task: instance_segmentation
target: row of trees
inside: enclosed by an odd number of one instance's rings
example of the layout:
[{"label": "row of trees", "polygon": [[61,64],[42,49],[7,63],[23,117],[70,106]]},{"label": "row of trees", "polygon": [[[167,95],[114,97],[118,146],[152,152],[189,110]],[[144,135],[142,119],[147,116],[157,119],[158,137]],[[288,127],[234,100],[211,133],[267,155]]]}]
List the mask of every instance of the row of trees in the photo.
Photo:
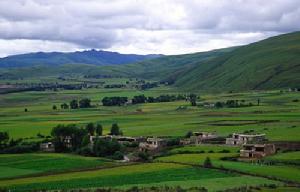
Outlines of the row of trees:
[{"label": "row of trees", "polygon": [[[228,100],[225,102],[216,102],[215,105],[216,108],[221,108],[225,107],[232,108],[244,107],[253,106],[253,103],[249,102],[247,104],[245,100]],[[259,107],[260,103],[260,99],[257,100],[257,104]]]},{"label": "row of trees", "polygon": [[[191,95],[161,95],[157,97],[150,97],[152,96],[147,97],[144,95],[138,95],[133,97],[131,101],[132,101],[132,104],[146,103],[165,102],[170,102],[178,100],[188,100],[192,103],[190,104],[194,106],[196,105],[197,95],[193,94],[189,94]],[[128,97],[104,97],[102,100],[102,101],[103,106],[120,106],[124,105],[129,101]]]},{"label": "row of trees", "polygon": [[[87,98],[86,98],[79,100],[80,101],[73,99],[75,100],[70,101],[69,105],[66,103],[64,103],[60,105],[61,109],[70,109],[68,108],[73,109],[84,108],[88,108],[92,107],[91,104],[91,100]],[[56,105],[53,105],[53,110],[56,110],[57,109]]]},{"label": "row of trees", "polygon": [[125,104],[127,101],[128,103],[128,98],[126,97],[120,97],[117,96],[113,97],[104,97],[102,100],[103,107],[104,106],[121,106]]}]

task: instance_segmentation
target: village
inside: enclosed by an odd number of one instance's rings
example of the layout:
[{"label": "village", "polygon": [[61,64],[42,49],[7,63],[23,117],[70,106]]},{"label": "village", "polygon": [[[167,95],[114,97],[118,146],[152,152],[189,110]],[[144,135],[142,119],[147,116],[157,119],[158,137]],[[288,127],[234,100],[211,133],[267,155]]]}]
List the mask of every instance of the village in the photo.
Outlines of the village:
[{"label": "village", "polygon": [[[128,152],[136,151],[145,152],[153,156],[165,150],[167,150],[171,147],[192,146],[208,145],[227,146],[236,146],[240,147],[239,156],[240,160],[250,159],[248,160],[258,159],[275,154],[279,147],[272,143],[268,142],[265,134],[243,134],[233,133],[230,137],[224,138],[219,136],[214,132],[190,132],[187,136],[178,140],[178,142],[174,142],[170,145],[170,138],[164,137],[133,137],[118,135],[105,135],[99,136],[93,135],[89,135],[89,145],[91,149],[97,140],[116,141],[120,144],[127,147],[134,148],[133,150],[125,150]],[[55,147],[53,142],[49,141],[40,144],[40,150],[43,152],[55,152]],[[61,139],[67,148],[72,148],[72,136],[67,136]],[[124,155],[123,162],[134,161],[139,160],[135,158],[131,159],[126,155]]]}]

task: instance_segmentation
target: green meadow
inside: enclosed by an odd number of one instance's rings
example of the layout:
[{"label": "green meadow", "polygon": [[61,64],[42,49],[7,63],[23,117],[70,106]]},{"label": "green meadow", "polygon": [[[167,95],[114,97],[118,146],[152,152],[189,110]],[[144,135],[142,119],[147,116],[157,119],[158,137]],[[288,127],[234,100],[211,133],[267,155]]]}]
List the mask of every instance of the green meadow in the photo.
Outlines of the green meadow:
[{"label": "green meadow", "polygon": [[[143,94],[147,96],[156,96],[164,94],[185,94],[170,87],[162,86],[157,88],[144,91],[140,91],[132,88],[104,89],[105,88],[80,90],[60,91],[27,92],[4,94],[0,95],[0,131],[7,131],[14,138],[35,137],[39,133],[45,135],[49,135],[52,128],[58,124],[76,124],[83,125],[89,122],[101,123],[104,127],[104,132],[108,132],[110,128],[111,124],[115,122],[119,124],[125,135],[136,136],[144,135],[169,136],[183,136],[189,131],[215,131],[221,136],[226,136],[234,132],[241,133],[247,131],[252,131],[258,133],[266,133],[268,139],[274,141],[298,141],[300,137],[300,118],[300,102],[292,102],[300,97],[300,93],[295,93],[275,91],[232,93],[221,94],[197,93],[200,97],[199,103],[204,102],[210,102],[225,101],[231,99],[238,99],[253,103],[253,107],[210,109],[199,106],[195,107],[190,106],[189,102],[183,101],[160,103],[150,103],[116,107],[105,107],[101,105],[101,99],[106,96],[126,96],[131,98],[135,95]],[[69,102],[73,99],[79,99],[81,98],[90,98],[94,107],[88,109],[64,110],[60,109],[60,104]],[[58,106],[57,110],[52,109],[53,104]],[[256,105],[258,97],[260,100],[260,106]],[[29,112],[23,112],[26,107]]]}]

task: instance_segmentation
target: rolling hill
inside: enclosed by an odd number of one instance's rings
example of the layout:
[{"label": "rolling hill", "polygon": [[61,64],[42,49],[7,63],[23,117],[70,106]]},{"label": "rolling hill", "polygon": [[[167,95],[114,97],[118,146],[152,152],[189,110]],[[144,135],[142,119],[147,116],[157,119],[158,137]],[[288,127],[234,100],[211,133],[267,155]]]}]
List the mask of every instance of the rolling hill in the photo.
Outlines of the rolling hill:
[{"label": "rolling hill", "polygon": [[104,65],[116,65],[132,63],[162,56],[163,55],[147,55],[125,54],[121,54],[116,52],[102,51],[93,50],[64,53],[60,52],[48,52],[50,53],[42,52],[32,53],[17,55],[9,56],[4,58],[0,58],[0,67],[10,68],[15,67],[30,67],[38,65],[57,66],[64,64],[90,64],[103,66]]},{"label": "rolling hill", "polygon": [[293,32],[295,33],[286,34],[273,37],[261,41],[237,48],[231,52],[226,53],[219,57],[204,62],[200,62],[180,76],[176,78],[175,86],[188,90],[211,90],[215,91],[220,90],[245,90],[268,89],[292,87],[299,87],[300,83],[300,32]]}]

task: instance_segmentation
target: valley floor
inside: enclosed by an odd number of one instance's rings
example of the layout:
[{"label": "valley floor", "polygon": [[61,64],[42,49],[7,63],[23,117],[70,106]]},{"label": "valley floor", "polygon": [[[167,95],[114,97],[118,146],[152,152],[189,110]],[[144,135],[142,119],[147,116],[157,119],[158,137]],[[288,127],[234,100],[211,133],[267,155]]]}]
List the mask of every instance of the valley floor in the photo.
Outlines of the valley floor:
[{"label": "valley floor", "polygon": [[[90,122],[101,123],[104,127],[104,134],[108,133],[112,123],[118,123],[125,136],[183,136],[189,131],[204,131],[215,132],[223,138],[233,133],[265,133],[269,142],[300,142],[300,93],[276,90],[270,91],[212,94],[206,93],[199,93],[198,106],[193,106],[187,101],[179,101],[159,103],[150,103],[121,106],[102,106],[100,101],[106,96],[126,96],[130,98],[136,95],[157,96],[165,94],[185,94],[180,91],[167,85],[143,91],[132,88],[118,88],[114,89],[96,88],[80,90],[36,91],[0,94],[0,131],[7,131],[13,139],[24,138],[29,141],[38,140],[49,135],[52,128],[59,124],[75,124],[83,126]],[[68,154],[44,153],[12,154],[0,154],[0,189],[9,189],[13,191],[51,190],[66,189],[86,189],[109,188],[124,190],[134,187],[145,188],[170,186],[175,188],[179,186],[190,190],[202,187],[210,191],[220,191],[228,189],[240,189],[245,187],[254,191],[299,191],[300,181],[300,152],[281,151],[276,155],[265,158],[265,162],[240,162],[229,160],[223,157],[238,157],[239,147],[232,147],[221,145],[201,145],[199,146],[187,146],[171,149],[166,154],[154,158],[152,162],[142,163],[124,163],[103,158],[87,157]],[[247,103],[251,102],[252,106],[233,108],[217,108],[203,107],[204,103],[226,102],[228,100],[243,100]],[[60,104],[82,98],[91,98],[93,107],[86,109],[59,109]],[[204,161],[208,156],[211,160],[213,168],[203,168]],[[55,111],[52,107],[53,105],[59,106]]]}]

